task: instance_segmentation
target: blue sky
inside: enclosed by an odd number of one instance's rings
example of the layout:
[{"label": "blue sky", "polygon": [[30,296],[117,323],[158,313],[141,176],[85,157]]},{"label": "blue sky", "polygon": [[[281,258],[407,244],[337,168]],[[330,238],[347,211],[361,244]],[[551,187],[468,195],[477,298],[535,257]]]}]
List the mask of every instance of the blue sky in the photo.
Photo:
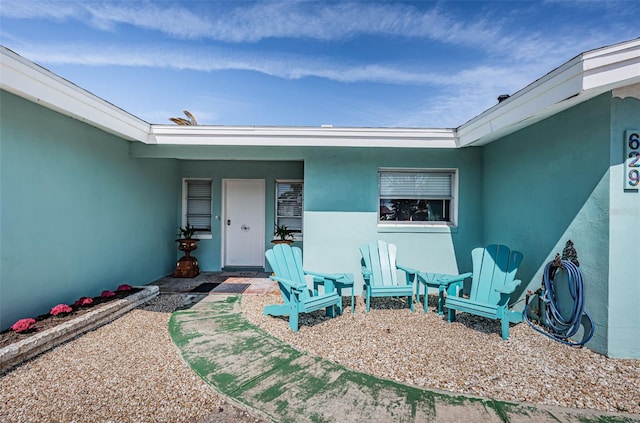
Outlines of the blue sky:
[{"label": "blue sky", "polygon": [[0,4],[0,44],[150,123],[170,124],[168,117],[183,117],[182,110],[190,110],[201,124],[219,125],[298,126],[415,127],[442,128],[457,127],[495,104],[498,94],[514,93],[582,52],[639,37],[640,1],[529,1],[317,2],[301,1],[273,2],[154,1],[134,2],[3,0]]}]

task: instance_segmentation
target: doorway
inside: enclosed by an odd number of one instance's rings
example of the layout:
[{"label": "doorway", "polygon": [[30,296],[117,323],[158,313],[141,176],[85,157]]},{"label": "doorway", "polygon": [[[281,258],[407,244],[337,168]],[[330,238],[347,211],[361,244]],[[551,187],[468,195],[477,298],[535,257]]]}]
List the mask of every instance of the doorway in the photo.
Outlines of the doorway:
[{"label": "doorway", "polygon": [[223,179],[223,246],[222,250],[224,267],[237,267],[264,268],[265,260],[265,179]]}]

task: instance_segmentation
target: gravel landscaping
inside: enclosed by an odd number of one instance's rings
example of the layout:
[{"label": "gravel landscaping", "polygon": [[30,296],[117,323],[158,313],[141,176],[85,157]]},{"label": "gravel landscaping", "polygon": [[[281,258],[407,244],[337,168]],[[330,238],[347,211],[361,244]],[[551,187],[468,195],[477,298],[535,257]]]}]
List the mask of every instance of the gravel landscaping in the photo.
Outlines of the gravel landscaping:
[{"label": "gravel landscaping", "polygon": [[[370,314],[365,314],[362,299],[357,297],[356,313],[328,319],[319,312],[301,316],[299,333],[290,332],[287,318],[277,318],[261,315],[264,305],[280,302],[280,296],[262,295],[243,295],[242,310],[249,321],[300,350],[323,357],[355,370],[417,386],[513,401],[640,414],[640,360],[622,360],[610,359],[586,349],[571,348],[552,341],[534,331],[525,324],[513,325],[510,340],[501,341],[498,322],[462,314],[457,323],[449,324],[431,308],[425,316],[419,304],[412,314],[402,300],[376,299]],[[185,303],[186,294],[163,294],[111,323],[47,352],[0,376],[0,422],[79,422],[94,421],[127,422],[262,422],[261,418],[232,403],[199,378],[182,359],[168,334],[167,325],[171,312]]]},{"label": "gravel landscaping", "polygon": [[0,377],[0,422],[12,423],[37,422],[189,422],[199,423],[216,422],[229,423],[261,422],[264,421],[231,404],[197,376],[182,359],[179,352],[170,339],[167,328],[171,312],[183,304],[185,296],[163,294],[112,322],[43,354],[25,363]]},{"label": "gravel landscaping", "polygon": [[[585,348],[572,348],[556,342],[536,332],[524,323],[512,326],[510,339],[501,340],[499,322],[460,313],[456,323],[450,323],[433,311],[436,297],[430,298],[430,310],[426,315],[418,304],[415,313],[411,313],[404,300],[388,299],[374,299],[371,311],[367,315],[362,298],[357,298],[356,314],[347,313],[334,319],[324,317],[322,311],[300,316],[300,332],[294,333],[288,328],[288,317],[262,316],[264,305],[281,302],[280,296],[244,296],[242,300],[243,312],[249,321],[300,350],[337,362],[349,368],[396,381],[426,388],[456,392],[504,400],[596,410],[640,414],[640,360],[611,359]],[[349,311],[349,304],[345,298],[344,309]]]}]

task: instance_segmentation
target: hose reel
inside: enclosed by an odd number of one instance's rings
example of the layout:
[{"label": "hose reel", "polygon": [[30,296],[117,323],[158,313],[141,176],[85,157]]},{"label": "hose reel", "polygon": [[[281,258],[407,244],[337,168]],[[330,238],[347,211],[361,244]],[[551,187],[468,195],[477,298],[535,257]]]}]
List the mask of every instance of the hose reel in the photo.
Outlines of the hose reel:
[{"label": "hose reel", "polygon": [[[541,288],[534,292],[528,292],[526,296],[526,303],[523,315],[525,321],[536,331],[554,340],[570,346],[582,346],[592,338],[595,328],[591,315],[584,308],[585,296],[583,276],[580,271],[576,253],[572,242],[568,241],[563,253],[562,259],[558,253],[554,260],[547,263],[544,270]],[[567,307],[569,300],[561,304],[559,295],[563,288],[555,280],[562,279],[559,272],[566,273],[567,286],[562,296],[567,297],[567,292],[573,303],[571,307]],[[581,341],[576,342],[569,339],[577,334],[582,325],[586,334]],[[534,325],[533,321],[537,321],[538,325]]]}]

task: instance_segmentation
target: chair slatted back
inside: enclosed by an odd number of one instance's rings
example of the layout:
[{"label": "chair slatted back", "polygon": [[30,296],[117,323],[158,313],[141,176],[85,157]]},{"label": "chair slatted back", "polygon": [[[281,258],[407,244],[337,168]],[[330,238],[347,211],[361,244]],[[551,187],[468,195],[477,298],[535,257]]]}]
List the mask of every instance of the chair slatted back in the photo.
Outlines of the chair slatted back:
[{"label": "chair slatted back", "polygon": [[[286,244],[277,244],[272,249],[267,251],[265,255],[275,275],[276,276],[306,286],[306,281],[303,270],[302,263],[302,252],[300,248],[291,246]],[[303,298],[309,297],[308,290],[304,290]]]},{"label": "chair slatted back", "polygon": [[396,261],[397,247],[393,244],[388,244],[383,241],[375,241],[362,245],[360,248],[363,264],[371,273],[371,285],[376,286],[393,286],[398,285],[396,267]]},{"label": "chair slatted back", "polygon": [[485,248],[477,248],[472,251],[473,269],[473,276],[470,294],[470,300],[477,302],[491,304],[498,304],[500,297],[500,293],[495,290],[514,280],[518,268],[523,258],[522,253],[515,251],[511,251],[506,245],[490,245]]}]

